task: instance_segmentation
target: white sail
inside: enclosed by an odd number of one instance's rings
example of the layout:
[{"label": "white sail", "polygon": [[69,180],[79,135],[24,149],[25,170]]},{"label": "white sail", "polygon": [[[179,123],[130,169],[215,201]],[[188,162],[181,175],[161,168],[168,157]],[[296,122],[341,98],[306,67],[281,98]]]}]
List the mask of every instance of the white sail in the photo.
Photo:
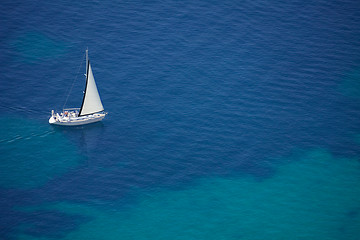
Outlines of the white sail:
[{"label": "white sail", "polygon": [[89,61],[88,63],[87,74],[87,78],[85,91],[82,105],[78,116],[82,116],[91,114],[99,112],[104,110],[99,94],[97,88],[91,68]]}]

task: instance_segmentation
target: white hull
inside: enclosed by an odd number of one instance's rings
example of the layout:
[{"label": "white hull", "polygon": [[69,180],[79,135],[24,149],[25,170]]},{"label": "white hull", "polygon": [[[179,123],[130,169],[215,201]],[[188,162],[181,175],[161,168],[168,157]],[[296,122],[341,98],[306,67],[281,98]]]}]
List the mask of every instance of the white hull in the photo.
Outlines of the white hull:
[{"label": "white hull", "polygon": [[52,116],[51,118],[50,116],[49,123],[54,125],[69,126],[76,126],[88,124],[97,122],[101,121],[105,117],[106,113],[95,113],[97,114],[86,115],[88,116],[76,117],[58,117]]}]

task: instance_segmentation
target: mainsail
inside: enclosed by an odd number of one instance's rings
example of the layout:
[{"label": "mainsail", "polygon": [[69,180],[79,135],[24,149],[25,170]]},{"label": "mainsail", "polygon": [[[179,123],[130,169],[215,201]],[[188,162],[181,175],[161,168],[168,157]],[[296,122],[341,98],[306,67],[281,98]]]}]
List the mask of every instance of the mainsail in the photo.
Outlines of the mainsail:
[{"label": "mainsail", "polygon": [[88,61],[87,64],[87,73],[86,86],[82,104],[79,114],[79,116],[83,116],[103,111],[104,110],[94,78],[91,68],[90,61]]}]

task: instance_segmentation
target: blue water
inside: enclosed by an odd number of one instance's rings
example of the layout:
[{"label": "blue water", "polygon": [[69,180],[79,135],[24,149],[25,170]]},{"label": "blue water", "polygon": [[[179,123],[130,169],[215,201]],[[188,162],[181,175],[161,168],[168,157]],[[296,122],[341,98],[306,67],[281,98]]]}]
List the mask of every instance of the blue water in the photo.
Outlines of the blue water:
[{"label": "blue water", "polygon": [[[22,239],[224,239],[360,239],[360,4],[356,1],[165,1],[15,1],[2,1],[0,12],[0,237],[5,240]],[[103,122],[87,126],[68,128],[49,126],[48,121],[51,109],[61,110],[74,80],[74,86],[66,107],[80,107],[84,84],[82,59],[88,46],[92,67],[105,110],[109,113]]]}]

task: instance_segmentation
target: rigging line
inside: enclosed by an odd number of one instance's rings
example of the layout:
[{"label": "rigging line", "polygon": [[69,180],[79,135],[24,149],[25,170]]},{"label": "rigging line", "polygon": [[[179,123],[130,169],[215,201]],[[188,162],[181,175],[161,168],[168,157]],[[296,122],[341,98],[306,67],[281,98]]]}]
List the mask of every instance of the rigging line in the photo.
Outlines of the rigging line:
[{"label": "rigging line", "polygon": [[70,95],[73,88],[74,84],[77,79],[80,69],[83,63],[84,57],[86,54],[84,54],[82,59],[77,73],[70,89],[67,96],[64,104],[62,108],[63,109],[64,109]]}]

